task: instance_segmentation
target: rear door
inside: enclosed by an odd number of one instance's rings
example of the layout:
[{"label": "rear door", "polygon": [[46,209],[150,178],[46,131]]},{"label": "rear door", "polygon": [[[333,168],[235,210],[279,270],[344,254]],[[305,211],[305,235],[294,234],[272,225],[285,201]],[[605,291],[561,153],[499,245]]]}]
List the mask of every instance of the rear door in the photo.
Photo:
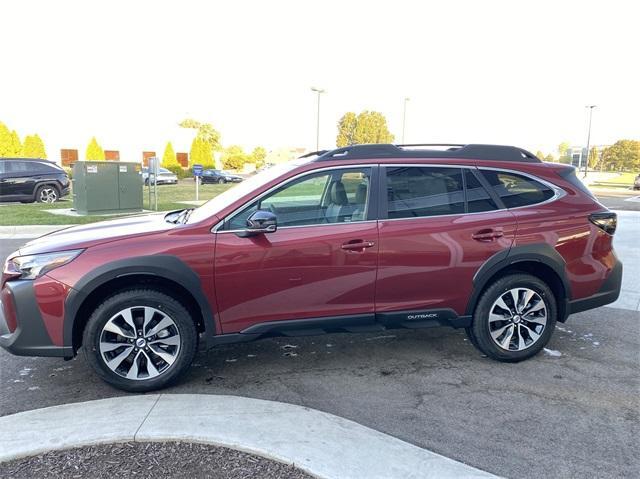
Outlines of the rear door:
[{"label": "rear door", "polygon": [[379,226],[380,255],[376,297],[376,311],[381,317],[401,321],[420,319],[416,312],[438,309],[451,309],[458,315],[464,315],[473,285],[473,276],[482,264],[494,254],[508,250],[514,241],[516,226],[514,215],[507,210],[500,209],[481,183],[476,168],[448,166],[409,165],[384,167],[381,177],[386,183],[386,193],[383,198]]}]

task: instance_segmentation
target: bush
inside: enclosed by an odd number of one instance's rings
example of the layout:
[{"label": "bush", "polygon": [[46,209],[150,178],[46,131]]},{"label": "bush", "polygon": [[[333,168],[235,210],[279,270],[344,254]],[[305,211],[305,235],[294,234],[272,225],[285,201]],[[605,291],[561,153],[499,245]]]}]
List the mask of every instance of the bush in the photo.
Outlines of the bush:
[{"label": "bush", "polygon": [[65,171],[69,178],[70,179],[74,178],[73,177],[73,170],[72,168],[67,166],[62,166],[63,170]]},{"label": "bush", "polygon": [[183,169],[179,164],[174,164],[176,165],[171,165],[166,167],[167,169],[175,174],[180,179],[188,177],[190,174],[190,172]]}]

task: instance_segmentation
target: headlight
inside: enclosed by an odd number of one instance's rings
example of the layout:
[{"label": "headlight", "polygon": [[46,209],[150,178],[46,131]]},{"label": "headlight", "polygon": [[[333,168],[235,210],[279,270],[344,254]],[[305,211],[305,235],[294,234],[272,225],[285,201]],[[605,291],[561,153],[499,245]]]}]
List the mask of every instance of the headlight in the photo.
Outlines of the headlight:
[{"label": "headlight", "polygon": [[4,274],[12,279],[35,279],[56,268],[68,263],[77,257],[83,250],[74,250],[50,253],[22,256],[14,257],[6,262]]}]

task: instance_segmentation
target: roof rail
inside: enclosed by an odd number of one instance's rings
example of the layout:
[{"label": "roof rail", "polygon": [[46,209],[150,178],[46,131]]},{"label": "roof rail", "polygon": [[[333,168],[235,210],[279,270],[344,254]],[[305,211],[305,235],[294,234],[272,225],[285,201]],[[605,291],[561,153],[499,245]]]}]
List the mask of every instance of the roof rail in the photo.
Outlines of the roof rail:
[{"label": "roof rail", "polygon": [[[339,148],[325,152],[315,152],[320,155],[313,161],[345,159],[343,160],[360,159],[387,158],[447,158],[527,162],[540,162],[543,161],[528,151],[518,147],[502,145],[470,144],[404,144],[400,145],[386,144],[360,144]],[[435,147],[449,147],[445,150],[432,148]]]}]

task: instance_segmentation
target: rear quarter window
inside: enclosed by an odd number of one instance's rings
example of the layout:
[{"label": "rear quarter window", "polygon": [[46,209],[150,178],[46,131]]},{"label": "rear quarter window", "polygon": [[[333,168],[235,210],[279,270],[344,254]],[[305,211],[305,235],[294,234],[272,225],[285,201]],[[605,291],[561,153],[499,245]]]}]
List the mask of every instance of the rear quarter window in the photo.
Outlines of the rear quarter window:
[{"label": "rear quarter window", "polygon": [[513,208],[527,206],[541,203],[550,199],[554,196],[555,192],[548,186],[540,182],[526,176],[504,171],[486,170],[481,170],[481,172],[495,192],[501,199],[507,208]]},{"label": "rear quarter window", "polygon": [[579,178],[577,177],[575,168],[571,167],[558,172],[559,175],[577,189],[588,195],[593,198],[596,198],[593,194]]}]

